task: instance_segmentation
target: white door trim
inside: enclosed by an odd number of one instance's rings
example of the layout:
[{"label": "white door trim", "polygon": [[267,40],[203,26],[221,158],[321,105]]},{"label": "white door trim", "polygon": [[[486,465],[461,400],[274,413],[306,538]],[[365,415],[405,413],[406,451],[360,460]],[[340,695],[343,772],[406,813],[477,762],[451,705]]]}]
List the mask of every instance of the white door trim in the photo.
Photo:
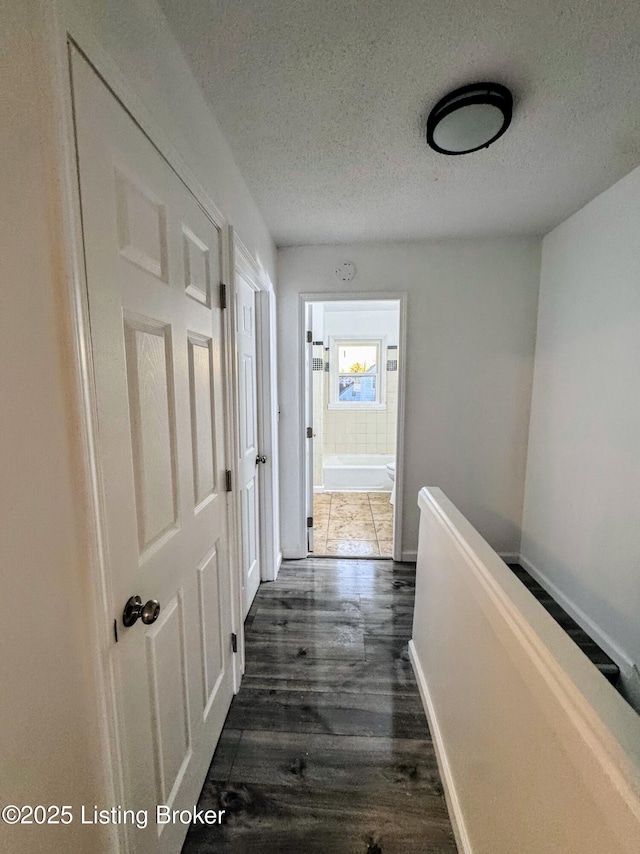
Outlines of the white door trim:
[{"label": "white door trim", "polygon": [[[250,286],[256,295],[257,394],[259,452],[267,457],[267,465],[260,465],[259,476],[260,562],[262,582],[275,580],[281,560],[279,543],[278,446],[278,414],[276,372],[275,326],[275,296],[273,286],[267,273],[256,261],[239,237],[233,232],[234,253],[233,257],[234,269]],[[235,306],[235,274],[229,305]],[[236,402],[236,424],[239,417],[237,406],[237,375],[235,386]],[[238,520],[241,519],[238,493],[236,500]],[[236,447],[236,461],[240,452]],[[232,318],[234,331],[236,321]],[[242,572],[239,561],[238,572]],[[237,429],[234,436],[240,436]]]},{"label": "white door trim", "polygon": [[[59,181],[55,182],[54,199],[61,224],[62,274],[66,280],[74,375],[74,411],[79,437],[79,504],[84,510],[82,525],[85,540],[88,588],[98,593],[89,597],[85,611],[91,641],[90,653],[97,705],[96,729],[99,740],[96,751],[100,762],[104,802],[118,804],[126,801],[120,750],[120,723],[109,649],[113,631],[109,582],[105,566],[105,518],[102,481],[97,443],[97,413],[95,383],[92,368],[87,284],[85,275],[83,240],[69,55],[71,47],[80,51],[194,196],[204,211],[223,234],[223,282],[231,280],[230,241],[226,220],[142,102],[133,91],[119,69],[94,36],[89,23],[76,14],[70,15],[63,3],[55,1],[45,6],[47,43],[51,76],[56,148],[54,156]],[[112,854],[125,854],[128,850],[124,824],[104,827]],[[229,499],[229,550],[234,588],[238,563],[236,523],[231,495]],[[229,312],[225,312],[225,369],[233,362],[232,342],[229,333]],[[242,669],[239,655],[234,663],[234,690],[238,691]],[[234,612],[231,626],[242,642],[242,622]],[[225,383],[225,408],[228,414],[233,412],[229,383]],[[233,468],[234,457],[227,446],[227,464]],[[227,445],[234,434],[228,433]]]},{"label": "white door trim", "polygon": [[[408,294],[403,291],[375,291],[373,292],[340,292],[300,293],[298,312],[298,344],[300,372],[299,401],[299,434],[302,438],[306,435],[305,390],[307,379],[304,369],[306,338],[306,304],[310,302],[317,303],[341,301],[353,302],[394,300],[399,302],[399,325],[398,402],[396,439],[396,502],[394,508],[394,531],[393,560],[402,561],[402,542],[404,446],[405,400],[407,313]],[[304,513],[306,499],[305,466],[306,445],[304,439],[300,442],[299,465],[299,511],[297,523],[299,534],[299,542],[306,547],[306,517]]]},{"label": "white door trim", "polygon": [[[314,548],[314,531],[313,524],[309,527],[309,519],[313,520],[314,512],[314,487],[313,483],[314,467],[314,440],[313,436],[314,416],[313,361],[313,304],[306,301],[303,333],[305,337],[304,358],[301,368],[305,375],[304,399],[302,403],[305,425],[303,433],[305,469],[304,475],[305,485],[306,549],[308,553],[312,553]],[[309,428],[311,435],[306,435]]]},{"label": "white door trim", "polygon": [[[226,459],[228,468],[231,472],[232,484],[236,483],[238,478],[236,445],[237,441],[235,361],[235,326],[231,298],[234,277],[232,264],[233,228],[227,224],[222,231],[222,281],[226,291],[226,308],[223,312],[223,320],[225,344],[223,351],[224,358],[223,373],[226,380],[224,401],[225,413],[225,425]],[[232,621],[232,630],[236,636],[239,650],[234,658],[234,693],[239,692],[241,679],[244,672],[244,632],[242,614],[242,586],[239,582],[239,569],[241,565],[241,553],[240,530],[236,492],[232,490],[227,496],[227,506],[229,525],[229,552],[231,559],[231,590],[233,610]]]},{"label": "white door trim", "polygon": [[267,456],[267,463],[260,468],[261,575],[262,581],[276,581],[282,558],[279,540],[279,493],[278,476],[279,466],[277,372],[276,331],[276,307],[274,290],[264,288],[256,293],[256,310],[258,361],[258,427],[261,452]]}]

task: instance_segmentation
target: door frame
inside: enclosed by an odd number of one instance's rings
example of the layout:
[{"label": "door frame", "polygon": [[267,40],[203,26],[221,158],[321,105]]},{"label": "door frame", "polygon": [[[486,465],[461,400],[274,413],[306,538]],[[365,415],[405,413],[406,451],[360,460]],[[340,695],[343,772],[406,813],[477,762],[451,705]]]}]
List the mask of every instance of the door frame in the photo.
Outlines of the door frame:
[{"label": "door frame", "polygon": [[306,460],[307,446],[306,434],[305,391],[308,380],[304,367],[306,340],[306,307],[308,303],[339,302],[363,302],[393,300],[399,302],[399,349],[398,372],[398,402],[396,428],[396,502],[394,506],[394,528],[393,561],[402,561],[402,543],[404,448],[406,367],[407,305],[407,293],[403,291],[359,291],[357,292],[307,292],[298,294],[298,348],[300,369],[299,374],[299,434],[302,438],[299,460],[299,505],[301,512],[298,517],[299,535],[299,542],[306,543],[306,517],[302,515],[306,500]]},{"label": "door frame", "polygon": [[[188,189],[208,217],[221,232],[221,276],[229,291],[233,279],[231,261],[232,234],[227,220],[129,84],[114,61],[94,36],[90,23],[67,10],[63,3],[53,2],[45,5],[45,28],[50,73],[55,146],[52,158],[59,181],[52,181],[52,202],[61,225],[61,278],[66,284],[67,301],[66,312],[72,382],[69,392],[79,451],[77,463],[79,522],[84,540],[87,570],[86,589],[95,595],[88,595],[85,610],[90,642],[88,653],[97,705],[95,725],[102,795],[106,803],[126,803],[120,735],[122,724],[110,651],[114,631],[105,542],[105,508],[97,425],[97,399],[92,365],[88,294],[85,267],[71,72],[71,50],[80,52]],[[237,586],[239,560],[234,492],[227,494],[229,561],[232,602],[232,630],[239,637],[239,654],[232,657],[234,694],[239,690],[243,669],[244,641],[240,593]],[[233,396],[230,374],[234,359],[231,319],[229,310],[222,312],[225,428],[225,458],[235,480]],[[124,823],[102,827],[113,854],[124,854],[130,850]]]},{"label": "door frame", "polygon": [[[313,521],[314,514],[314,459],[315,445],[313,428],[314,423],[313,357],[313,303],[305,302],[304,319],[306,334],[304,345],[304,355],[301,367],[305,377],[304,396],[302,403],[302,408],[304,415],[304,443],[305,447],[304,462],[305,495],[304,504],[306,521],[305,525],[306,547],[307,554],[312,554],[316,540]],[[313,520],[309,527],[309,519]]]},{"label": "door frame", "polygon": [[[278,429],[279,411],[277,377],[276,297],[273,287],[260,289],[256,295],[256,318],[258,334],[258,425],[260,446],[268,459],[267,464],[262,466],[260,472],[260,506],[261,534],[261,581],[275,581],[282,562],[282,553],[280,544],[279,485],[279,452]],[[269,282],[267,275],[265,282]]]},{"label": "door frame", "polygon": [[[267,456],[267,463],[260,466],[258,477],[259,491],[259,552],[261,581],[272,581],[276,579],[282,559],[279,534],[278,437],[278,400],[277,396],[275,327],[276,319],[275,293],[269,276],[262,266],[258,264],[234,230],[230,226],[232,283],[228,302],[232,332],[232,344],[235,356],[233,371],[235,438],[234,460],[237,468],[239,461],[239,382],[235,333],[237,327],[235,314],[236,276],[240,274],[253,290],[255,296],[257,380],[257,412],[259,453]],[[235,490],[235,499],[239,538],[237,555],[241,554],[241,512],[239,491]],[[238,562],[238,582],[241,589],[243,566]],[[244,651],[241,661],[244,668]]]}]

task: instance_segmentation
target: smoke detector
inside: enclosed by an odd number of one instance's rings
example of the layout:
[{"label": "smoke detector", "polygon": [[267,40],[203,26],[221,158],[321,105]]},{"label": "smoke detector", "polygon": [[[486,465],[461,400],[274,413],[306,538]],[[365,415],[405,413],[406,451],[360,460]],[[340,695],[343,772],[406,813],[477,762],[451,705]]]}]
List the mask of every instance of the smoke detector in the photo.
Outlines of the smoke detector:
[{"label": "smoke detector", "polygon": [[347,282],[353,280],[356,274],[356,268],[354,262],[346,261],[341,264],[336,268],[335,273],[336,278],[338,281]]}]

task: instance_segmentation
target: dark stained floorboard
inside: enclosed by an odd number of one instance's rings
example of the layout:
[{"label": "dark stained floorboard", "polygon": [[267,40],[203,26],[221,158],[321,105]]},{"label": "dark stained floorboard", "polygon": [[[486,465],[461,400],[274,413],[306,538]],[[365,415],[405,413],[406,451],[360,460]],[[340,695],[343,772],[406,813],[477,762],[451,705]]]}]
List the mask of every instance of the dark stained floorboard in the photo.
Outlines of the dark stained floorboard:
[{"label": "dark stained floorboard", "polygon": [[542,586],[519,564],[510,564],[509,567],[518,578],[529,590],[553,618],[606,678],[615,686],[619,677],[619,668],[615,663],[564,610]]},{"label": "dark stained floorboard", "polygon": [[345,793],[328,786],[311,789],[281,785],[221,784],[207,780],[199,803],[202,808],[225,808],[229,815],[228,821],[216,831],[200,826],[190,830],[183,851],[196,851],[200,854],[324,854],[449,854],[456,851],[449,828],[449,821],[444,801],[441,796],[422,793],[417,797],[402,797],[401,801],[387,794],[387,789],[381,787],[380,796],[372,796],[371,791]]},{"label": "dark stained floorboard", "polygon": [[412,627],[415,567],[386,561],[312,559],[285,563],[276,582],[262,585],[246,620],[246,671],[240,692],[234,699],[199,802],[199,808],[225,809],[227,818],[223,826],[191,827],[182,854],[250,854],[257,852],[325,854],[455,854],[456,848],[443,796],[431,739],[406,650]]},{"label": "dark stained floorboard", "polygon": [[346,693],[355,692],[369,695],[384,694],[393,694],[397,696],[404,694],[415,695],[415,684],[411,666],[408,661],[396,661],[391,668],[385,663],[378,660],[360,661],[353,660],[345,661],[334,660],[323,662],[316,659],[303,657],[279,666],[275,673],[272,662],[264,662],[254,663],[249,674],[245,674],[242,685],[248,688],[262,688]]},{"label": "dark stained floorboard", "polygon": [[442,794],[439,776],[433,774],[434,760],[433,747],[429,738],[422,740],[394,738],[391,749],[387,739],[361,736],[337,736],[321,734],[271,732],[245,730],[237,746],[231,779],[238,784],[244,783],[275,784],[299,788],[332,787],[341,791],[356,789],[360,793],[368,789],[375,793],[381,785],[401,796],[424,791],[430,794]]},{"label": "dark stained floorboard", "polygon": [[[355,659],[364,660],[365,654],[363,629],[355,628],[333,633],[329,631],[323,635],[317,633],[306,636],[299,633],[297,637],[292,633],[277,635],[268,632],[262,637],[253,637],[247,641],[245,653],[247,661],[251,658],[280,663],[285,663],[295,657],[311,657],[322,660],[332,659],[337,660]],[[253,634],[258,630],[252,625]]]},{"label": "dark stained floorboard", "polygon": [[288,690],[280,691],[247,688],[242,690],[234,701],[227,720],[228,725],[235,729],[261,729],[291,732],[326,733],[337,735],[392,736],[404,738],[423,738],[428,736],[427,726],[419,700],[413,695],[396,696],[379,694],[374,696],[358,693],[309,692]]}]

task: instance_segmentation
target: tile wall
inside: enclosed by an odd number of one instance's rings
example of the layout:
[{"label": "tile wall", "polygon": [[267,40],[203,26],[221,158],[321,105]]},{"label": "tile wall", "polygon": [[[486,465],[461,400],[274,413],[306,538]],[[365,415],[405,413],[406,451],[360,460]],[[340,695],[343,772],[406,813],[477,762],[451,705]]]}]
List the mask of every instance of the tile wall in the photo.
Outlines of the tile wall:
[{"label": "tile wall", "polygon": [[[386,373],[386,409],[381,411],[328,410],[329,389],[328,352],[320,342],[314,342],[313,394],[314,398],[314,485],[321,486],[323,482],[322,472],[323,456],[331,454],[394,454],[396,447],[396,423],[398,399],[398,347],[387,348]],[[321,368],[320,353],[324,361]]]}]

